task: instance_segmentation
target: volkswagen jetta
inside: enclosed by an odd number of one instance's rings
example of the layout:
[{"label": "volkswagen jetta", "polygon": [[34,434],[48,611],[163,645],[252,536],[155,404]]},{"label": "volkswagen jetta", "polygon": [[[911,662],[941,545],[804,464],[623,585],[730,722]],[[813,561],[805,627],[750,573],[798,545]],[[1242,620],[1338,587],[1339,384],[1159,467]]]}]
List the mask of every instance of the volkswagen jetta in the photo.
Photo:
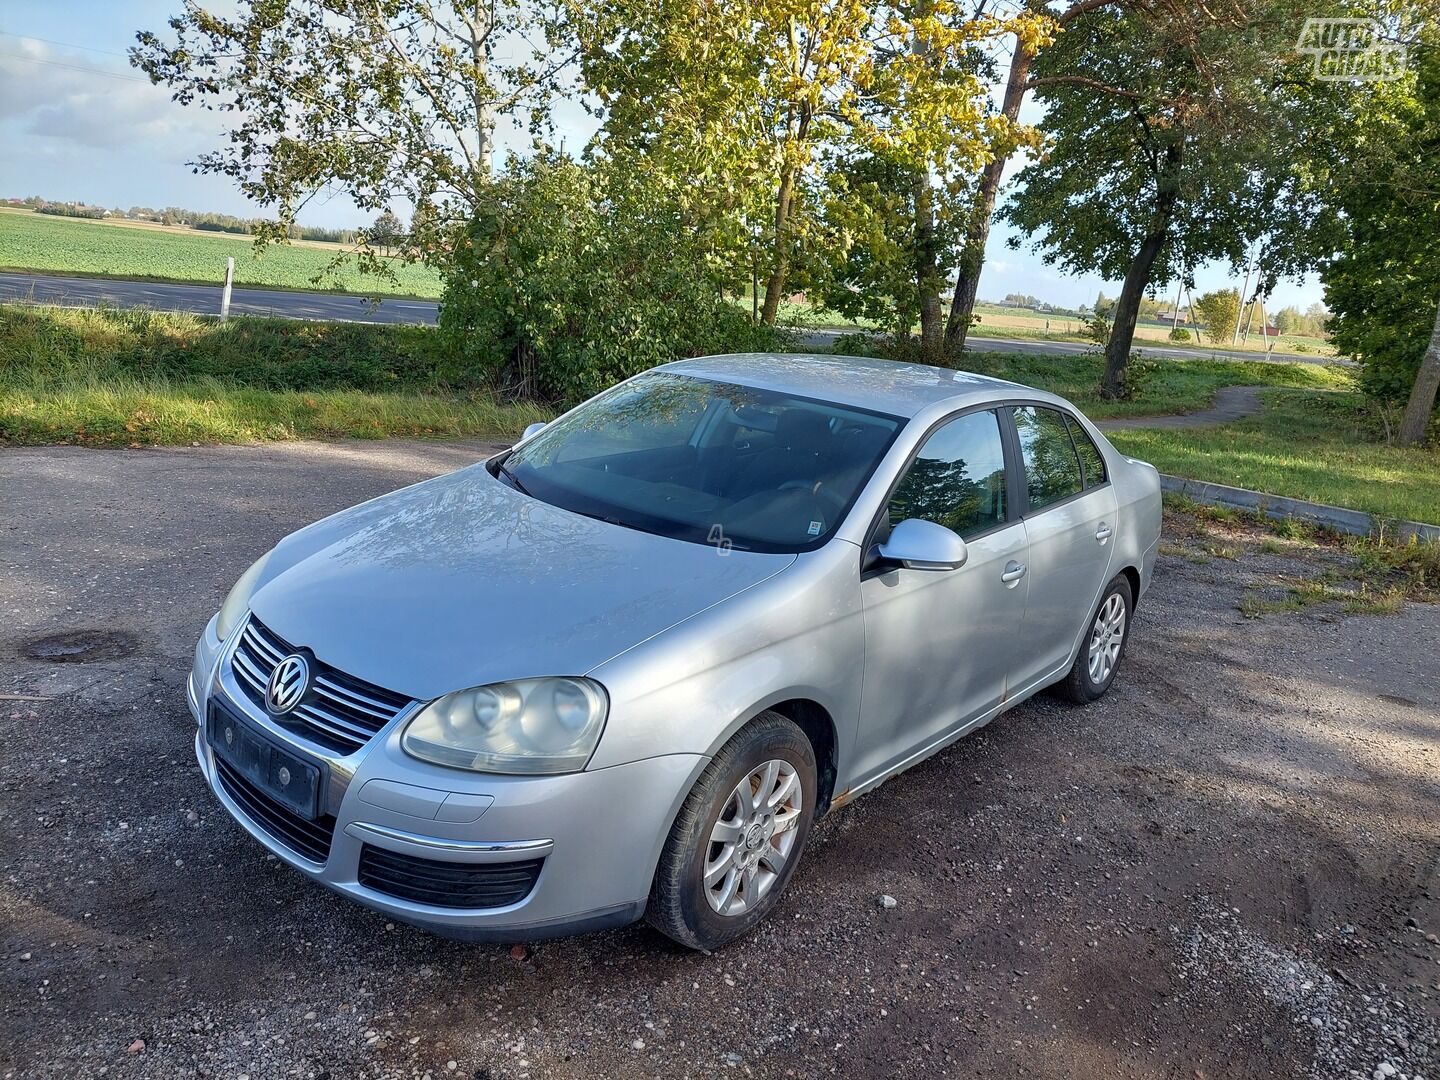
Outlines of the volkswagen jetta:
[{"label": "volkswagen jetta", "polygon": [[244,573],[200,637],[188,686],[200,767],[226,811],[278,857],[324,885],[388,915],[458,937],[516,941],[647,920],[680,943],[710,949],[744,934],[773,908],[801,857],[812,822],[1051,685],[1078,703],[1099,698],[1114,680],[1137,604],[1150,584],[1160,530],[1160,488],[1154,468],[1123,456],[1066,400],[1027,387],[952,370],[851,358],[745,354],[680,361],[637,376],[582,404],[489,460],[356,506],[291,534]]}]

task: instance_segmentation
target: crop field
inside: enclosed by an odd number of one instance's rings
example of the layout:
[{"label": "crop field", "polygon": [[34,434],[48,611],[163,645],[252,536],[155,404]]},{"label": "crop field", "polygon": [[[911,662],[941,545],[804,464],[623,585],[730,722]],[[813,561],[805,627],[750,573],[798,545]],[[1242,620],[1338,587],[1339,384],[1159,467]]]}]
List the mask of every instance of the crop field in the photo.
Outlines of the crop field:
[{"label": "crop field", "polygon": [[[1047,315],[1027,309],[1010,309],[981,303],[976,306],[976,313],[980,319],[979,325],[973,332],[980,335],[1005,333],[1013,336],[1088,339],[1086,323],[1074,316]],[[1191,332],[1191,339],[1187,342],[1170,342],[1169,337],[1171,325],[1142,321],[1136,326],[1135,339],[1139,341],[1194,348],[1211,348],[1211,342],[1198,327],[1181,326]],[[1310,352],[1322,355],[1334,355],[1333,347],[1322,339],[1298,335],[1281,335],[1274,347],[1277,352]],[[1252,331],[1246,339],[1232,345],[1228,336],[1219,348],[1225,351],[1239,350],[1266,352],[1266,343],[1260,335]]]},{"label": "crop field", "polygon": [[[236,286],[352,292],[368,295],[394,295],[433,298],[440,294],[440,281],[432,271],[416,266],[397,266],[397,284],[359,273],[352,265],[336,274],[325,269],[344,249],[339,245],[307,241],[269,248],[258,258],[248,236],[203,232],[180,227],[58,217],[0,207],[0,269],[135,279],[216,284],[223,280],[226,256],[236,258]],[[319,284],[313,279],[326,274]]]}]

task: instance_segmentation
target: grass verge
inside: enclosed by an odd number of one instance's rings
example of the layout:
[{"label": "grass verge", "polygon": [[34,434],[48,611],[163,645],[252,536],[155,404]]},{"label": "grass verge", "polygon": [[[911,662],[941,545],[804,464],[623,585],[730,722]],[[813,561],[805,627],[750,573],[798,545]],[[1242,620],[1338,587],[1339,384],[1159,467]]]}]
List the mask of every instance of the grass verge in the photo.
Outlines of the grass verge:
[{"label": "grass verge", "polygon": [[504,402],[488,391],[477,374],[457,370],[433,347],[434,335],[424,328],[257,319],[214,320],[139,310],[68,309],[0,305],[0,444],[164,445],[304,438],[410,436],[509,436],[549,414],[540,405]]},{"label": "grass verge", "polygon": [[417,436],[512,436],[529,423],[548,418],[548,413],[533,405],[503,403],[482,395],[451,395],[432,393],[376,393],[350,390],[274,391],[228,385],[210,378],[178,383],[159,378],[95,382],[52,391],[19,391],[0,387],[0,445],[70,444],[100,446],[184,445],[192,443],[233,443],[310,438]]},{"label": "grass verge", "polygon": [[[1160,554],[1202,564],[1219,557],[1238,565],[1226,573],[1239,574],[1246,583],[1237,610],[1247,618],[1256,619],[1317,609],[1331,615],[1392,615],[1400,612],[1405,601],[1440,602],[1440,544],[1337,534],[1292,520],[1274,521],[1251,512],[1206,506],[1179,495],[1165,496],[1165,535]],[[1294,557],[1305,556],[1303,573],[1297,573]]]},{"label": "grass verge", "polygon": [[1368,512],[1379,517],[1440,524],[1440,448],[1403,448],[1384,444],[1379,422],[1357,393],[1266,394],[1263,414],[1221,427],[1181,430],[1135,429],[1110,433],[1111,441],[1124,452],[1151,462],[1162,472]]}]

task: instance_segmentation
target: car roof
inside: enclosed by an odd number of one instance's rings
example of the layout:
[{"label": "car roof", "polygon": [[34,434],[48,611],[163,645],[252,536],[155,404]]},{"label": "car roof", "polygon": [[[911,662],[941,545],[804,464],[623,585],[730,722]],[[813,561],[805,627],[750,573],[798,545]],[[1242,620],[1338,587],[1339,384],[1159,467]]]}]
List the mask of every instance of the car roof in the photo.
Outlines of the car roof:
[{"label": "car roof", "polygon": [[821,354],[751,353],[707,356],[664,364],[659,369],[701,378],[763,388],[910,418],[936,402],[952,402],[957,405],[1035,394],[1032,389],[1019,384],[959,370],[882,359]]}]

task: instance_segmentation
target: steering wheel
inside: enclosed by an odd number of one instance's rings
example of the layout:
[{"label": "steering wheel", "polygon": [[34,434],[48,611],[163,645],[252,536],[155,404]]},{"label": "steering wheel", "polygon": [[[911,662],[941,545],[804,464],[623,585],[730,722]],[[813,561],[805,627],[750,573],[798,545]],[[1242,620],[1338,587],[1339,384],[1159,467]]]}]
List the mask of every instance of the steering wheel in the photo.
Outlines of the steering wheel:
[{"label": "steering wheel", "polygon": [[832,518],[838,518],[844,507],[843,500],[832,492],[825,488],[823,481],[815,481],[791,480],[781,484],[778,489],[781,493],[791,491],[802,492],[815,498],[829,508]]}]

